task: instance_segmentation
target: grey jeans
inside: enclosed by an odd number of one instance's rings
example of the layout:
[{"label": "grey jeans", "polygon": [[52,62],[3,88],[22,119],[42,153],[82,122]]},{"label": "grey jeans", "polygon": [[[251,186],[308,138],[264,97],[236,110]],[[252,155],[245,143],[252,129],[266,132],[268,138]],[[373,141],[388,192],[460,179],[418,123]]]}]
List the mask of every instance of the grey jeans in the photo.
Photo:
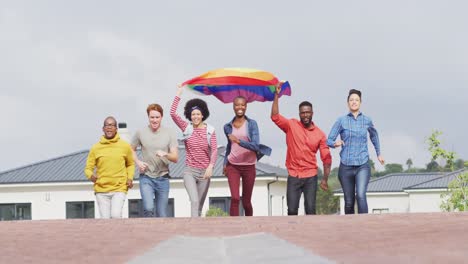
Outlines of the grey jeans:
[{"label": "grey jeans", "polygon": [[187,166],[184,171],[184,184],[190,199],[191,205],[191,217],[200,217],[205,199],[207,194],[210,183],[210,179],[203,179],[204,174],[206,169],[193,168]]},{"label": "grey jeans", "polygon": [[111,218],[122,218],[122,211],[123,207],[126,197],[126,193],[122,192],[110,192],[106,193],[97,193],[95,194],[99,209],[100,213],[100,218],[108,219]]}]

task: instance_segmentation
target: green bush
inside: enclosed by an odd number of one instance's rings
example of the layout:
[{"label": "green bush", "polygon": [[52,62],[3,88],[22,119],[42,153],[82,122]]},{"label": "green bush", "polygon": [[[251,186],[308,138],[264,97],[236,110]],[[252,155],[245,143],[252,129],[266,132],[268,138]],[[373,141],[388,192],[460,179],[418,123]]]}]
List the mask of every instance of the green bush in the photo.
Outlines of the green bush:
[{"label": "green bush", "polygon": [[221,209],[217,207],[210,207],[207,211],[205,215],[207,217],[216,217],[229,216],[226,212]]}]

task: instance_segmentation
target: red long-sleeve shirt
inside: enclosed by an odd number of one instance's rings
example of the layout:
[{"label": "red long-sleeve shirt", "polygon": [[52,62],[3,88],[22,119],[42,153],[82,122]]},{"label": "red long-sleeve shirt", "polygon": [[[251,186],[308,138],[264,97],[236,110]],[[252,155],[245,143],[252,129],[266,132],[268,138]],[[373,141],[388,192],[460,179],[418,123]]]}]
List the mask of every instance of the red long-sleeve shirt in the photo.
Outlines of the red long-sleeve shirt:
[{"label": "red long-sleeve shirt", "polygon": [[329,148],[326,143],[327,139],[325,133],[313,124],[308,128],[305,128],[299,120],[295,119],[288,119],[278,114],[271,117],[272,121],[281,129],[286,133],[287,154],[286,161],[286,165],[289,175],[300,178],[305,178],[315,176],[317,175],[317,162],[316,153],[320,152],[321,159],[324,165],[331,165],[332,159]]}]

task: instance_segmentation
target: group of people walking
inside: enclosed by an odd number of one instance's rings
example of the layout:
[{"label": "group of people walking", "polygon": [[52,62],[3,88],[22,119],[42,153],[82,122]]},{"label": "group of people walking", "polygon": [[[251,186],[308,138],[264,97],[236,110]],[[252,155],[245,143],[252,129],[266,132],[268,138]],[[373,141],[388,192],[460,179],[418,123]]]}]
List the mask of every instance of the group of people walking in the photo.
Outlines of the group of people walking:
[{"label": "group of people walking", "polygon": [[[287,153],[286,157],[287,179],[287,199],[288,215],[297,215],[301,196],[304,195],[304,209],[306,214],[316,214],[316,193],[319,185],[323,190],[328,190],[328,178],[331,169],[332,159],[329,148],[341,148],[340,156],[341,160],[338,175],[344,193],[346,214],[354,214],[354,204],[357,199],[358,213],[368,213],[366,196],[367,186],[370,178],[369,153],[367,146],[368,133],[379,160],[383,165],[384,160],[381,154],[378,134],[370,118],[360,112],[361,100],[361,91],[350,89],[347,101],[349,110],[348,114],[339,118],[333,126],[328,136],[312,121],[314,107],[307,100],[299,104],[299,120],[294,118],[289,119],[281,115],[279,109],[279,95],[281,88],[277,86],[271,110],[271,119],[286,135]],[[111,116],[104,120],[102,138],[90,149],[85,169],[85,174],[89,180],[93,181],[96,198],[100,212],[101,218],[121,218],[123,206],[128,189],[133,188],[133,180],[136,166],[140,175],[139,182],[144,217],[166,217],[169,192],[169,162],[177,162],[179,157],[176,133],[171,129],[161,125],[164,112],[159,104],[152,104],[147,107],[148,125],[136,132],[130,143],[121,140],[117,130],[117,120]],[[192,217],[200,217],[218,155],[216,129],[206,122],[210,114],[206,101],[197,98],[187,101],[184,108],[184,118],[177,113],[183,90],[180,86],[170,108],[170,116],[182,132],[186,151],[183,181],[190,200]],[[240,186],[242,182],[242,203],[246,216],[253,216],[253,210],[251,201],[256,175],[256,162],[264,156],[271,154],[271,148],[260,143],[260,132],[256,121],[246,116],[247,99],[239,95],[233,102],[234,118],[224,125],[224,133],[227,139],[227,144],[223,164],[223,174],[227,176],[231,195],[230,216],[239,216]],[[323,167],[323,177],[318,184],[317,152],[319,152]],[[137,155],[136,149],[141,148],[141,156]]]}]

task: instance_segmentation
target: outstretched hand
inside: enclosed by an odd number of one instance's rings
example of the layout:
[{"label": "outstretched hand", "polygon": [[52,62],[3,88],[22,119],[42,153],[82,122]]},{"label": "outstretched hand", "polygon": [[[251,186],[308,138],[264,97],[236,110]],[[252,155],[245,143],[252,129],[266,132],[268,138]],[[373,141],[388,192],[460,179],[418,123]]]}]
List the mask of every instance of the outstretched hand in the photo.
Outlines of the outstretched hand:
[{"label": "outstretched hand", "polygon": [[177,88],[178,86],[176,94],[178,97],[182,97],[181,96],[183,92],[183,86],[180,84],[179,85],[178,83]]},{"label": "outstretched hand", "polygon": [[276,86],[276,94],[278,94],[279,95],[281,91],[281,88],[283,83],[281,82],[279,82]]}]

